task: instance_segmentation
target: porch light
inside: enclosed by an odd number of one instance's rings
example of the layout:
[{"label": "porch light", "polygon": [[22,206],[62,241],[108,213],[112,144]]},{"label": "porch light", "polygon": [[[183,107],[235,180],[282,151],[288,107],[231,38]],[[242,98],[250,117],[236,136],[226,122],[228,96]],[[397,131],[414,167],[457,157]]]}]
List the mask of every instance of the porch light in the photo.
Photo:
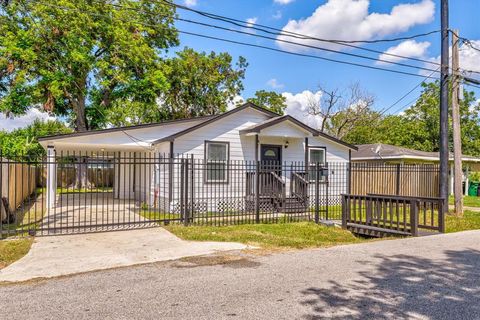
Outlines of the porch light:
[{"label": "porch light", "polygon": [[285,148],[288,148],[289,144],[289,142],[287,139],[285,142]]}]

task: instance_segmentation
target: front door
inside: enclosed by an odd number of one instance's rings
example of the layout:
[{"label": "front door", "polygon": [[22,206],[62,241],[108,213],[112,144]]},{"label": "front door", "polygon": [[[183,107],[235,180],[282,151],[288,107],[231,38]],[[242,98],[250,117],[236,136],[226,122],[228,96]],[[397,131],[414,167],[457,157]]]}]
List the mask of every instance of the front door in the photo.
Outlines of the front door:
[{"label": "front door", "polygon": [[261,169],[263,171],[274,172],[281,176],[281,169],[282,153],[281,155],[282,150],[282,146],[278,145],[261,145],[261,160],[260,158],[262,164]]}]

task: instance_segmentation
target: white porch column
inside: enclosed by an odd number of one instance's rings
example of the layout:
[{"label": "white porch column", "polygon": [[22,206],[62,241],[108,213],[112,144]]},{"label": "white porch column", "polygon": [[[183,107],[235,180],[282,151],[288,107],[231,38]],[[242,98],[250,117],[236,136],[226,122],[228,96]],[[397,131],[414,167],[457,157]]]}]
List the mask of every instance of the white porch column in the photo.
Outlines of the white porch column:
[{"label": "white porch column", "polygon": [[453,195],[454,189],[454,163],[450,164],[450,182],[449,195]]},{"label": "white porch column", "polygon": [[47,209],[51,209],[55,206],[56,192],[57,187],[56,178],[56,165],[55,150],[53,146],[48,146],[47,151],[47,166],[46,189],[46,205]]},{"label": "white porch column", "polygon": [[464,195],[467,196],[468,196],[468,189],[469,185],[468,187],[469,181],[469,166],[467,165],[465,169],[465,186]]}]

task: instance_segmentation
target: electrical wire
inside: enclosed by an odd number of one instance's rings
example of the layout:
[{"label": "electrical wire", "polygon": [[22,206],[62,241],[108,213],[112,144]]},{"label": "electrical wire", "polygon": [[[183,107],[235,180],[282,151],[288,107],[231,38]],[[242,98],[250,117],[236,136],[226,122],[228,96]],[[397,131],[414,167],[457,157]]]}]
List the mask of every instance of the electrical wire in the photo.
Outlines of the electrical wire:
[{"label": "electrical wire", "polygon": [[[350,56],[363,59],[411,68],[429,71],[433,70],[425,67],[411,65],[383,59],[376,57],[371,57],[358,54],[344,52],[332,49],[312,45],[304,44],[283,39],[274,38],[245,31],[223,27],[224,26],[214,25],[198,21],[178,17],[174,17],[175,20],[193,24],[240,34],[276,41],[302,47]],[[438,65],[438,63],[422,59],[413,58],[379,51],[340,43],[334,43],[337,45],[345,45],[356,48],[358,49],[403,59],[409,59],[431,64]],[[124,5],[114,4],[108,4],[114,7],[138,12],[139,8],[128,7]],[[253,28],[278,36],[288,36],[293,37],[289,35],[271,32],[257,28]],[[252,28],[250,24],[242,25],[235,23],[235,25],[245,28]],[[294,38],[307,39],[309,38],[293,36]],[[141,10],[139,11],[149,15],[149,13]],[[332,41],[320,40],[323,41],[332,43]]]},{"label": "electrical wire", "polygon": [[[248,23],[248,25],[254,26],[287,33],[293,35],[305,37],[304,39],[308,39],[322,41],[338,43],[371,43],[392,42],[413,39],[430,35],[435,33],[439,33],[441,30],[436,30],[424,33],[414,35],[406,37],[402,37],[387,39],[365,40],[346,40],[324,39],[319,38],[311,36],[308,36],[268,26],[254,23]],[[196,13],[206,17],[227,22],[230,21],[240,23],[247,25],[245,21],[212,13],[207,12],[191,8],[183,5],[177,4],[172,1],[160,0],[160,1],[176,8]]]},{"label": "electrical wire", "polygon": [[[358,63],[335,59],[308,54],[292,52],[290,51],[274,48],[266,46],[233,40],[212,36],[202,34],[198,33],[190,32],[177,29],[177,32],[193,36],[214,40],[235,44],[251,47],[259,48],[275,52],[278,52],[290,55],[312,58],[342,64],[366,68],[368,69],[385,71],[386,72],[399,74],[412,76],[417,77],[423,77],[422,75],[403,71],[397,70],[388,69],[380,67],[366,65]],[[84,10],[80,10],[75,8],[64,7],[48,4],[44,4],[46,5],[60,9],[81,12],[85,12]],[[147,23],[123,19],[118,19],[126,22],[133,22],[142,25],[147,26],[154,27],[156,26]],[[108,17],[104,15],[91,12],[87,12],[95,16]],[[427,69],[427,71],[432,71],[431,69]]]}]

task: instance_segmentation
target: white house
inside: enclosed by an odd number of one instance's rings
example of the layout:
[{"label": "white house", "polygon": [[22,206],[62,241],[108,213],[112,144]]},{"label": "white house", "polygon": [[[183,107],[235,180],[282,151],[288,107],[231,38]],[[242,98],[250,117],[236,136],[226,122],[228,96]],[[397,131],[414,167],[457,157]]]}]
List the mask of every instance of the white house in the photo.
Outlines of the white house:
[{"label": "white house", "polygon": [[[289,186],[293,172],[308,172],[300,168],[305,163],[349,163],[351,150],[356,150],[356,147],[321,132],[288,115],[280,116],[248,102],[242,106],[218,115],[118,128],[107,129],[39,138],[40,143],[48,152],[50,159],[61,156],[82,156],[111,161],[115,167],[115,176],[113,190],[113,197],[119,199],[134,199],[147,203],[151,206],[172,206],[182,195],[182,175],[191,174],[190,187],[195,196],[195,201],[214,197],[218,200],[214,206],[218,206],[221,198],[245,198],[250,181],[248,175],[253,169],[248,166],[259,161],[264,164],[282,164],[283,169],[269,169],[276,178],[284,184],[285,193],[295,192]],[[56,162],[52,161],[48,166],[47,183],[48,187],[47,200],[50,206],[54,203],[56,189],[55,182]],[[182,159],[189,159],[191,171],[181,171]],[[346,192],[344,179],[340,183],[342,187],[336,189],[338,194]]]}]

